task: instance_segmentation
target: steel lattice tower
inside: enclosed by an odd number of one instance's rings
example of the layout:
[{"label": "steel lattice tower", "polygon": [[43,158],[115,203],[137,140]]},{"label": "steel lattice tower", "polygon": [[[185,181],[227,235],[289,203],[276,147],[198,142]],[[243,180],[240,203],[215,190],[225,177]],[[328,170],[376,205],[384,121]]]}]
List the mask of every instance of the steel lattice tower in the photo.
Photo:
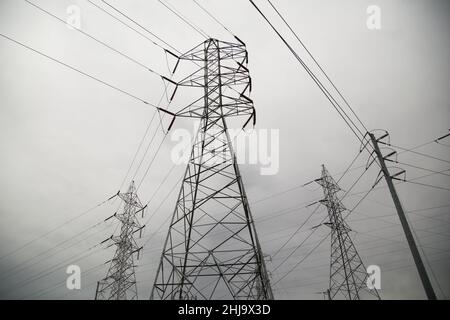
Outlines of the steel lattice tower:
[{"label": "steel lattice tower", "polygon": [[110,262],[110,266],[108,271],[106,277],[98,282],[95,297],[96,300],[136,300],[138,296],[135,273],[135,267],[134,260],[139,258],[139,253],[142,248],[138,246],[134,237],[136,232],[141,232],[143,228],[138,221],[137,214],[142,211],[142,217],[145,208],[141,203],[136,193],[136,187],[132,181],[127,192],[117,194],[124,203],[124,208],[122,213],[116,213],[104,221],[114,217],[120,221],[120,234],[117,236],[112,236],[101,243],[109,241],[113,242],[110,246],[114,245],[117,247],[113,259],[105,263]]},{"label": "steel lattice tower", "polygon": [[345,221],[342,214],[346,209],[341,202],[337,195],[341,189],[326,169],[322,164],[322,175],[320,179],[315,180],[318,184],[322,186],[325,198],[320,201],[327,207],[329,222],[323,223],[331,228],[331,249],[330,272],[330,279],[329,288],[327,291],[329,300],[336,299],[357,300],[367,298],[374,298],[381,299],[376,289],[370,290],[367,286],[367,281],[368,275],[364,265],[349,234],[351,230]]},{"label": "steel lattice tower", "polygon": [[[248,61],[245,44],[236,38],[240,43],[232,43],[209,39],[180,57],[177,63],[183,60],[190,60],[200,67],[193,73],[176,84],[176,89],[183,86],[202,88],[202,96],[175,114],[170,112],[174,117],[191,117],[200,119],[200,125],[193,146],[171,222],[150,299],[273,299],[270,283],[241,176],[228,132],[226,121],[227,117],[244,115],[248,117],[246,124],[251,120],[255,121],[253,102],[248,96],[251,86],[251,80],[246,65]],[[227,86],[227,95],[223,92]]]}]

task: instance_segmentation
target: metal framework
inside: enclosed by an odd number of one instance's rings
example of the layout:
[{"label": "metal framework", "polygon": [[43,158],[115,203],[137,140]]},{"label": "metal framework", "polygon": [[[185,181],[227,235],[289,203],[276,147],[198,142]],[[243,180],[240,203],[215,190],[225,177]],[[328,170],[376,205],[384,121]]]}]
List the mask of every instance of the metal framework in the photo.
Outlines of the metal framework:
[{"label": "metal framework", "polygon": [[322,166],[322,175],[320,179],[314,180],[323,187],[324,199],[319,201],[327,207],[329,221],[324,224],[331,228],[331,249],[330,272],[330,279],[329,288],[327,291],[329,300],[339,299],[354,300],[358,300],[366,298],[373,298],[380,299],[379,292],[375,289],[368,289],[367,284],[368,275],[365,267],[349,234],[351,230],[341,214],[346,210],[336,194],[341,190],[323,164]]},{"label": "metal framework", "polygon": [[105,220],[106,221],[114,217],[120,221],[121,225],[120,234],[117,236],[112,236],[102,242],[113,241],[108,247],[114,245],[117,247],[113,259],[105,263],[111,263],[106,276],[98,282],[95,297],[96,300],[138,300],[138,294],[135,273],[135,268],[134,259],[138,260],[140,251],[143,248],[138,246],[134,237],[136,232],[141,233],[144,226],[140,225],[137,215],[141,211],[143,216],[145,207],[141,203],[136,193],[136,189],[133,181],[132,181],[127,192],[117,194],[124,203],[124,208],[122,213],[116,213]]},{"label": "metal framework", "polygon": [[167,236],[150,299],[273,299],[273,295],[245,190],[227,129],[226,117],[246,115],[248,118],[244,126],[251,120],[255,121],[253,101],[247,96],[251,89],[251,81],[247,67],[247,53],[245,44],[236,38],[240,43],[232,43],[209,39],[180,57],[178,61],[192,60],[199,68],[176,84],[175,91],[182,86],[203,88],[202,96],[176,113],[170,113],[175,116],[200,118],[200,125],[193,146]]}]

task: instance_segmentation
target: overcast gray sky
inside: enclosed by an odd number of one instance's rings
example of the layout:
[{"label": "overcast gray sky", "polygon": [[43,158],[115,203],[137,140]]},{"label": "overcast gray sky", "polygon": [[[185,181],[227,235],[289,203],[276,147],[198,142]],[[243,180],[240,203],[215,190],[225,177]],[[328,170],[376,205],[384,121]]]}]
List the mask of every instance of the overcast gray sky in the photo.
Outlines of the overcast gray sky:
[{"label": "overcast gray sky", "polygon": [[[3,256],[60,225],[108,198],[118,190],[154,111],[151,107],[78,74],[0,37],[0,127],[0,220],[0,294],[1,298],[72,299],[93,299],[96,281],[105,276],[113,251],[96,246],[114,231],[114,224],[106,223],[91,227],[116,211],[119,201],[108,203],[65,225],[54,232],[7,256]],[[344,94],[369,129],[387,129],[392,143],[408,149],[448,133],[450,120],[449,59],[450,2],[444,0],[376,0],[314,1],[274,0],[277,6]],[[301,207],[322,197],[321,189],[311,184],[262,201],[256,201],[319,177],[322,163],[334,174],[342,173],[359,150],[359,143],[305,72],[248,1],[198,0],[247,44],[253,87],[252,97],[258,114],[257,129],[280,129],[280,169],[277,175],[261,176],[258,165],[243,165],[241,170],[254,217],[269,271],[276,267],[325,215],[324,209],[319,210],[278,256],[269,258],[307,217],[314,207]],[[0,32],[155,104],[163,93],[163,83],[158,77],[45,14],[23,1],[1,0],[0,5]],[[381,267],[381,296],[386,299],[425,298],[385,182],[380,181],[381,188],[373,191],[348,220],[354,232],[355,243],[366,265],[375,264]],[[427,266],[438,296],[443,299],[450,295],[449,257],[449,191],[404,183],[397,186],[405,210],[418,210],[439,207],[408,214],[427,258]],[[40,6],[65,20],[68,6],[77,5],[81,10],[81,29],[164,74],[169,74],[163,51],[84,0],[33,0]],[[184,171],[184,165],[178,165],[149,204],[148,215],[154,214],[140,242],[144,242],[151,236],[137,270],[140,299],[148,299],[168,224],[161,225],[173,211],[179,186],[165,198]],[[157,1],[110,1],[180,51],[186,51],[202,42],[203,38]],[[319,299],[329,283],[329,239],[273,289],[277,299]],[[175,143],[166,139],[138,193],[143,203],[148,201],[171,167],[170,152]],[[171,0],[171,4],[212,37],[228,41],[234,39],[191,1]],[[274,283],[308,253],[329,231],[321,227],[281,268],[271,274]],[[437,171],[448,169],[448,163],[403,152],[398,160]],[[65,267],[77,263],[82,269],[82,291],[68,291],[65,286]],[[381,30],[369,30],[366,26],[368,5],[377,5],[381,10]],[[416,151],[450,160],[449,146],[430,144]],[[369,190],[379,173],[373,166],[355,188],[355,192]],[[434,175],[417,181],[450,189],[448,176]],[[288,33],[264,0],[257,1],[284,34]],[[361,169],[352,171],[339,183],[345,191],[361,173]],[[147,167],[162,137],[159,130],[153,145],[144,161],[143,169]],[[431,172],[406,166],[407,178],[414,178]],[[176,121],[175,128],[193,129],[192,121]],[[361,197],[356,195],[345,199],[344,204],[350,209]],[[354,167],[365,164],[368,155],[362,154]],[[135,179],[140,182],[145,170],[140,170]],[[296,44],[299,54],[306,58],[306,53]],[[149,132],[157,130],[155,121]]]}]

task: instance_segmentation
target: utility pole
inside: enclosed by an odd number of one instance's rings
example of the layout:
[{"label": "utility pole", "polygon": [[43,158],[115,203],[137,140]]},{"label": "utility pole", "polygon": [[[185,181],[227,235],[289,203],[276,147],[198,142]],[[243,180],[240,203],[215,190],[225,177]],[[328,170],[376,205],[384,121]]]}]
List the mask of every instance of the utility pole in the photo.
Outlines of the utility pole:
[{"label": "utility pole", "polygon": [[134,185],[134,181],[132,181],[126,193],[118,193],[118,196],[125,202],[123,213],[116,213],[104,220],[106,221],[114,217],[120,221],[121,225],[120,234],[117,236],[112,236],[102,242],[103,243],[110,241],[117,247],[113,259],[107,262],[110,266],[106,277],[98,282],[95,296],[95,300],[137,300],[138,296],[135,273],[135,268],[134,259],[139,260],[139,253],[142,248],[138,246],[135,240],[135,233],[141,233],[143,228],[138,221],[137,214],[142,212],[142,217],[145,207],[141,203],[136,193],[136,189]]},{"label": "utility pole", "polygon": [[363,263],[349,234],[351,230],[344,218],[342,214],[346,209],[336,194],[341,190],[323,164],[321,178],[314,180],[323,188],[324,198],[320,202],[326,206],[328,214],[328,222],[324,223],[331,229],[331,248],[330,271],[330,279],[329,288],[326,293],[329,300],[339,299],[342,298],[348,300],[357,300],[369,298],[381,299],[376,288],[370,289],[367,287],[368,275],[366,268]]},{"label": "utility pole", "polygon": [[192,66],[197,65],[196,70],[178,82],[167,79],[175,87],[171,100],[177,89],[183,87],[197,87],[197,92],[201,91],[199,98],[176,113],[160,110],[173,116],[169,129],[176,117],[200,118],[200,125],[192,147],[190,156],[161,257],[150,299],[175,299],[179,300],[198,299],[231,299],[236,300],[273,299],[269,278],[236,158],[228,131],[226,118],[245,115],[248,119],[245,124],[255,117],[253,102],[248,96],[251,89],[251,81],[247,64],[247,51],[244,43],[237,38],[238,43],[233,43],[209,39],[181,56],[176,56],[178,61],[189,60]]},{"label": "utility pole", "polygon": [[429,300],[436,300],[437,298],[422,260],[409,225],[392,180],[392,177],[389,172],[385,162],[385,159],[379,148],[379,139],[377,139],[373,133],[369,133],[370,138],[375,152],[381,167],[381,169],[389,189],[395,206],[402,226],[409,246],[419,274],[422,284],[425,290],[427,296]]}]

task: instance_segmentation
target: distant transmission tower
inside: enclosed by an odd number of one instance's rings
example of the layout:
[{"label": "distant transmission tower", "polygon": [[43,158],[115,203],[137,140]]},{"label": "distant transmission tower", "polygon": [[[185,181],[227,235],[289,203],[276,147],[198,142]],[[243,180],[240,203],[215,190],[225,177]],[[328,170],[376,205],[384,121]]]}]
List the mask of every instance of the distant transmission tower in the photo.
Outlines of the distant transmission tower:
[{"label": "distant transmission tower", "polygon": [[344,220],[342,214],[346,209],[341,202],[337,195],[341,189],[328,172],[324,165],[322,165],[322,174],[321,178],[315,181],[322,186],[325,198],[321,202],[327,207],[329,222],[323,223],[331,228],[331,249],[330,272],[330,281],[327,293],[329,300],[337,299],[357,300],[371,297],[381,299],[376,289],[369,289],[367,286],[368,275],[365,267],[354,245],[349,233],[351,230],[348,225]]},{"label": "distant transmission tower", "polygon": [[271,287],[259,241],[228,131],[226,121],[227,117],[246,115],[248,119],[244,126],[251,120],[255,121],[253,102],[248,96],[251,86],[249,71],[246,66],[248,58],[245,44],[236,38],[240,43],[232,43],[209,39],[178,58],[177,67],[180,60],[189,60],[200,67],[178,83],[168,80],[178,88],[183,86],[200,88],[201,92],[200,98],[176,113],[167,112],[174,117],[188,117],[200,119],[200,125],[195,139],[165,243],[150,299],[273,299]]},{"label": "distant transmission tower", "polygon": [[137,245],[134,237],[137,232],[141,233],[143,228],[138,221],[137,214],[144,211],[145,207],[141,203],[136,193],[136,189],[133,180],[126,193],[118,193],[118,196],[123,200],[124,204],[123,213],[116,213],[104,221],[114,217],[120,221],[120,234],[117,236],[112,236],[103,242],[111,241],[113,242],[110,246],[114,245],[117,247],[113,259],[106,263],[110,262],[110,266],[108,271],[106,277],[98,282],[95,297],[96,300],[136,300],[138,296],[135,273],[135,267],[134,260],[139,258],[139,253],[142,248]]}]

